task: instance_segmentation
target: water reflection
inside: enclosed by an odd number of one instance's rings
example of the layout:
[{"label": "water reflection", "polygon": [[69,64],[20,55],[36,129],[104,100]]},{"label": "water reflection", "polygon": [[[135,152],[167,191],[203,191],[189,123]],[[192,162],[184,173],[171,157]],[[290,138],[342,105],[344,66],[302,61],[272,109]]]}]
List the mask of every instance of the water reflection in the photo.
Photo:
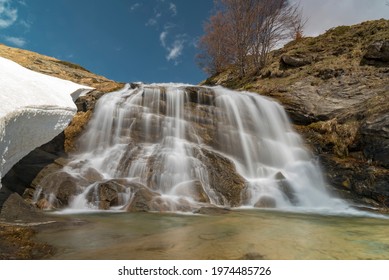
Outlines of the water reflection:
[{"label": "water reflection", "polygon": [[38,239],[48,242],[58,248],[58,254],[53,257],[57,259],[389,259],[389,238],[387,234],[389,227],[389,220],[369,217],[331,216],[271,211],[247,210],[235,210],[227,214],[213,216],[148,213],[102,213],[73,215],[75,218],[87,220],[88,224],[74,228],[58,230],[46,230],[38,235]]}]

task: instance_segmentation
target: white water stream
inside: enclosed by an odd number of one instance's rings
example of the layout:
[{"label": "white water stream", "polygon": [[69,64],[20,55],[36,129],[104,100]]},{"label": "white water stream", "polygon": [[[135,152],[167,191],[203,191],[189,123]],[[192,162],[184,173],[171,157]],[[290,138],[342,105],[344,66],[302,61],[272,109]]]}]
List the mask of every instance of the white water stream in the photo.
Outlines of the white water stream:
[{"label": "white water stream", "polygon": [[[73,176],[83,176],[87,173],[97,174],[95,183],[80,188],[70,204],[71,209],[96,209],[99,198],[97,192],[99,182],[115,179],[122,179],[142,185],[161,195],[157,198],[167,211],[181,211],[192,210],[204,205],[252,207],[274,207],[282,209],[315,209],[335,211],[342,211],[348,207],[343,201],[329,196],[318,164],[304,146],[301,138],[292,128],[285,112],[279,104],[256,94],[245,92],[236,92],[219,87],[213,88],[196,88],[178,84],[155,84],[131,88],[129,84],[124,89],[104,95],[97,103],[93,116],[80,143],[82,153],[73,156],[72,161],[64,170]],[[204,150],[230,160],[245,183],[239,205],[233,205],[223,192],[214,187],[210,178],[218,172],[203,161]],[[113,209],[123,209],[130,203],[135,193],[131,188],[123,188],[118,195],[119,202]],[[89,195],[96,189],[94,199]]]}]

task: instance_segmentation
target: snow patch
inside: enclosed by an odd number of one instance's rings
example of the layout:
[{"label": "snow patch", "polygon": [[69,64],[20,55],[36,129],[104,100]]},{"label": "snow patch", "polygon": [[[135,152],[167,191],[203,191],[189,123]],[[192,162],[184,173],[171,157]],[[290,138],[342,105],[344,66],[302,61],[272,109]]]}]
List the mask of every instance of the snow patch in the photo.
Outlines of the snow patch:
[{"label": "snow patch", "polygon": [[78,96],[92,90],[93,88],[35,72],[27,69],[14,62],[4,58],[0,57],[0,178],[6,174],[11,168],[15,164],[32,150],[48,142],[65,129],[77,111],[74,101]]}]

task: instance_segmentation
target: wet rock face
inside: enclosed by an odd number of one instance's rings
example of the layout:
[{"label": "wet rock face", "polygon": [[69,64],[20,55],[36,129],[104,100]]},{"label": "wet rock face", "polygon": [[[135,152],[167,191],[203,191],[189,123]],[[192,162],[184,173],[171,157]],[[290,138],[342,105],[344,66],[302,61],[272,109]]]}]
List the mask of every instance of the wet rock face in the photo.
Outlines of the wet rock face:
[{"label": "wet rock face", "polygon": [[210,151],[206,149],[202,149],[196,156],[204,163],[208,171],[209,183],[212,188],[216,193],[220,202],[225,202],[220,204],[222,204],[234,207],[241,205],[245,198],[245,180],[242,176],[238,174],[233,163],[228,159],[217,153]]}]

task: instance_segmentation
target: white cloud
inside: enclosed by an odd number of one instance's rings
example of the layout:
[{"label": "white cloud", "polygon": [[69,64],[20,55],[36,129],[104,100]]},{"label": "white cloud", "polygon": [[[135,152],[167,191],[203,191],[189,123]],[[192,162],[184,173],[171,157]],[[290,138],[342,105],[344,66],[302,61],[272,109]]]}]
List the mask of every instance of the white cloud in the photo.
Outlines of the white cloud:
[{"label": "white cloud", "polygon": [[[175,65],[179,65],[179,58],[182,54],[185,46],[188,42],[188,35],[186,34],[180,34],[172,35],[170,34],[174,32],[175,25],[169,23],[164,26],[164,30],[160,33],[159,38],[160,41],[162,46],[166,51],[167,53],[166,57],[167,61],[173,61]],[[170,36],[170,41],[169,39]]]},{"label": "white cloud", "polygon": [[169,4],[169,9],[172,13],[173,16],[176,16],[177,14],[177,8],[175,4],[171,2]]},{"label": "white cloud", "polygon": [[169,31],[165,30],[160,34],[160,41],[163,47],[166,48],[166,38],[168,34],[168,32]]},{"label": "white cloud", "polygon": [[167,60],[170,61],[172,60],[175,61],[175,64],[179,64],[177,60],[182,53],[184,48],[185,40],[181,39],[178,39],[174,41],[172,45],[169,49],[169,52],[167,56],[166,57]]},{"label": "white cloud", "polygon": [[17,19],[17,9],[11,7],[11,0],[0,0],[0,28],[7,28],[13,24]]},{"label": "white cloud", "polygon": [[7,36],[3,38],[9,43],[18,47],[22,47],[26,44],[26,40],[24,38],[18,37]]}]

